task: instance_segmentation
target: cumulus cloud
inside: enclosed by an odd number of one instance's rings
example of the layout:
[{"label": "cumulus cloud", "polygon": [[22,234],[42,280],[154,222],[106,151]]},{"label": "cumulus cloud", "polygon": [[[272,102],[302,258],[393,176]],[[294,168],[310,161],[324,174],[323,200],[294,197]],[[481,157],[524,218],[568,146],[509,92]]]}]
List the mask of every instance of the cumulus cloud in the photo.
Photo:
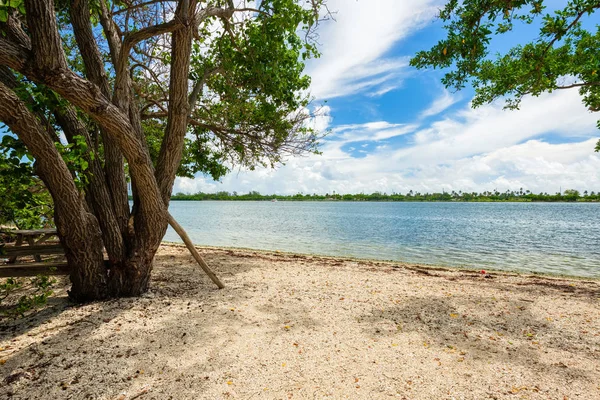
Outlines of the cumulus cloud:
[{"label": "cumulus cloud", "polygon": [[[537,192],[544,191],[555,193],[560,187],[600,191],[600,156],[592,151],[598,135],[595,125],[596,116],[588,112],[579,100],[576,92],[561,91],[525,100],[519,111],[503,111],[501,105],[489,105],[473,110],[467,106],[424,127],[414,123],[399,124],[383,121],[334,127],[332,136],[323,147],[323,154],[294,159],[276,170],[243,171],[226,177],[215,189],[242,192],[257,190],[263,193],[330,193],[334,190],[339,193],[428,191],[457,190],[470,191],[518,189],[522,187]],[[341,149],[343,144],[356,141],[373,142],[365,156],[358,159]],[[398,135],[409,135],[412,141],[399,147],[390,139]],[[569,138],[569,143],[549,143],[544,137],[551,132],[563,141]],[[197,188],[210,188],[210,184],[201,179]],[[175,185],[191,189],[189,180]],[[352,150],[363,149],[358,143]]]},{"label": "cumulus cloud", "polygon": [[413,132],[419,126],[414,124],[394,124],[384,121],[378,121],[362,124],[343,125],[332,129],[333,134],[329,140],[340,146],[349,143],[360,141],[379,141],[407,134]]},{"label": "cumulus cloud", "polygon": [[[326,105],[320,106],[314,108],[312,112],[312,116],[307,122],[307,126],[313,129],[318,132],[325,132],[328,128],[332,120],[331,111],[331,107]],[[307,108],[306,113],[310,112]]]},{"label": "cumulus cloud", "polygon": [[502,109],[502,104],[493,104],[474,109],[467,107],[450,116],[435,122],[428,127],[415,133],[415,146],[399,150],[393,155],[399,165],[408,166],[425,163],[436,163],[442,158],[448,160],[457,159],[467,156],[491,151],[520,143],[526,140],[550,133],[565,137],[588,137],[597,133],[595,124],[598,117],[589,112],[582,104],[578,91],[560,91],[535,97],[528,97],[524,99],[519,110],[507,111]]},{"label": "cumulus cloud", "polygon": [[[519,111],[504,111],[501,104],[487,105],[474,110],[467,104],[457,110],[455,105],[461,98],[442,89],[428,107],[403,120],[394,115],[394,122],[381,118],[365,123],[335,125],[336,110],[326,106],[308,124],[320,131],[333,127],[321,147],[322,155],[311,155],[291,159],[275,170],[236,171],[217,182],[201,177],[194,180],[177,178],[174,192],[212,192],[220,190],[243,192],[257,190],[263,193],[355,193],[457,190],[472,191],[517,189],[556,192],[560,187],[600,191],[600,155],[592,151],[598,135],[596,127],[597,116],[585,109],[576,90],[562,91],[524,99]],[[319,99],[360,94],[373,97],[363,107],[376,106],[376,97],[398,88],[407,77],[407,56],[390,56],[395,45],[419,28],[435,14],[437,1],[431,0],[389,0],[365,1],[329,0],[331,11],[339,11],[335,16],[336,20],[324,24],[320,31],[323,56],[307,65],[307,72],[313,77],[311,91]]]}]

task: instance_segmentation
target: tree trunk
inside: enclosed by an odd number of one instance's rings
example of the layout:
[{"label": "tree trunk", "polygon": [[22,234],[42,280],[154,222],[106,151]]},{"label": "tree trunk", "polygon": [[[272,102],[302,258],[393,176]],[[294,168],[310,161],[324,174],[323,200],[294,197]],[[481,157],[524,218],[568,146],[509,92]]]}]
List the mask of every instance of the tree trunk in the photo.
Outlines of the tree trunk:
[{"label": "tree trunk", "polygon": [[85,226],[74,226],[60,217],[60,212],[55,212],[55,220],[70,270],[70,278],[72,285],[69,295],[74,301],[83,302],[105,299],[111,296],[108,288],[108,276],[104,261],[101,233],[96,218],[92,215],[87,213]]},{"label": "tree trunk", "polygon": [[55,221],[60,239],[65,249],[68,262],[71,268],[71,278],[74,290],[71,296],[78,301],[106,298],[108,294],[107,289],[107,275],[103,260],[103,249],[101,233],[96,217],[88,211],[73,181],[71,173],[54,144],[51,136],[37,118],[14,92],[0,81],[0,118],[12,131],[17,133],[36,159],[35,167],[51,194],[55,207]]},{"label": "tree trunk", "polygon": [[153,264],[153,260],[157,249],[151,247],[148,247],[137,250],[132,257],[125,262],[112,268],[109,272],[110,281],[109,282],[109,291],[110,297],[120,297],[139,296],[148,290]]},{"label": "tree trunk", "polygon": [[[76,136],[83,136],[90,150],[96,148],[88,130],[90,125],[77,115],[83,113],[96,123],[101,137],[103,162],[97,157],[87,156],[91,184],[84,197],[73,181],[75,173],[70,170],[55,145],[56,133],[49,131],[51,125],[29,111],[27,105],[18,97],[13,83],[0,83],[0,120],[19,136],[36,160],[36,169],[49,190],[55,205],[55,221],[71,272],[71,298],[80,302],[124,296],[137,296],[148,289],[153,259],[167,228],[167,206],[181,157],[189,114],[188,87],[192,35],[199,22],[195,18],[196,0],[178,2],[173,21],[122,34],[112,20],[104,2],[100,2],[100,19],[109,45],[115,76],[112,91],[91,23],[89,2],[85,0],[71,0],[69,9],[75,37],[85,68],[86,79],[69,68],[58,28],[53,0],[25,0],[27,25],[11,18],[0,31],[0,55],[0,65],[26,76],[28,80],[45,86],[60,95],[69,105],[55,111],[55,120],[70,141]],[[140,111],[132,94],[132,81],[129,64],[130,50],[143,40],[173,31],[169,91],[168,122],[155,171],[142,129]],[[129,212],[123,157],[126,159],[135,194],[133,211]],[[109,261],[104,260],[105,248]]]}]

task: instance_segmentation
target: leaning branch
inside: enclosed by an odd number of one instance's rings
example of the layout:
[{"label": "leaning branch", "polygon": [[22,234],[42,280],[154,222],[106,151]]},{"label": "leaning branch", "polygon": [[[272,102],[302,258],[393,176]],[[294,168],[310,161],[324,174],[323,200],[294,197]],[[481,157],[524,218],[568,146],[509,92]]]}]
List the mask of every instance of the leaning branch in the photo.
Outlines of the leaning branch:
[{"label": "leaning branch", "polygon": [[185,231],[177,221],[173,217],[169,212],[168,215],[168,219],[169,223],[182,239],[194,258],[196,260],[203,270],[218,287],[220,289],[224,288],[224,285],[212,271],[201,256],[197,251],[191,240]]}]

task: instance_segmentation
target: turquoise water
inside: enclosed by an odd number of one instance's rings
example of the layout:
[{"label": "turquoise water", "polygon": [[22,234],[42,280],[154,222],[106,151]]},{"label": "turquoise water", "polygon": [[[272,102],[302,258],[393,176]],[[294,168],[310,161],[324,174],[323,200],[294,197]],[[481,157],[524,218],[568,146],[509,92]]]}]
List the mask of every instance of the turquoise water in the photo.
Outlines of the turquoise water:
[{"label": "turquoise water", "polygon": [[[441,265],[575,275],[585,277],[600,277],[600,204],[564,203],[384,203],[362,202],[282,202],[172,201],[170,207],[171,213],[186,230],[194,242],[199,245],[228,246],[338,256],[345,256]],[[180,242],[180,238],[170,228],[164,240]]]}]

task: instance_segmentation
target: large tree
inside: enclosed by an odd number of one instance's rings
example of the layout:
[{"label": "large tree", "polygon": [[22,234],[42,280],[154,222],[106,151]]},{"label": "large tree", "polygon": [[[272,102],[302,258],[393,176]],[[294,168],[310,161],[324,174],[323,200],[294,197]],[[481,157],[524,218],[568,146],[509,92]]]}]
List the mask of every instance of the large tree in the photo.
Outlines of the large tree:
[{"label": "large tree", "polygon": [[[309,78],[303,74],[303,60],[317,54],[311,38],[321,0],[300,3],[294,0],[264,0],[257,2],[222,0],[185,0],[174,2],[155,0],[1,0],[0,5],[0,119],[24,145],[34,162],[33,169],[51,193],[55,209],[55,221],[71,270],[71,297],[78,301],[137,295],[147,290],[153,259],[167,228],[169,201],[176,174],[189,176],[201,171],[217,179],[235,165],[251,168],[258,164],[273,165],[286,155],[315,150],[317,134],[307,125]],[[129,207],[127,181],[131,181],[133,205]]]},{"label": "large tree", "polygon": [[[579,90],[584,104],[593,112],[600,111],[600,27],[597,23],[600,0],[569,0],[558,9],[548,13],[544,0],[450,0],[440,12],[439,17],[445,24],[447,36],[429,50],[418,52],[410,64],[419,68],[450,68],[442,80],[446,87],[458,90],[471,83],[475,90],[474,107],[502,98],[506,99],[506,108],[517,109],[523,97],[527,95],[537,96],[544,92],[569,89]],[[523,24],[539,26],[539,32],[536,39],[528,43],[521,43],[502,54],[490,54],[489,48],[498,36],[512,32],[519,32],[518,27]],[[600,152],[600,140],[595,148]]]}]

